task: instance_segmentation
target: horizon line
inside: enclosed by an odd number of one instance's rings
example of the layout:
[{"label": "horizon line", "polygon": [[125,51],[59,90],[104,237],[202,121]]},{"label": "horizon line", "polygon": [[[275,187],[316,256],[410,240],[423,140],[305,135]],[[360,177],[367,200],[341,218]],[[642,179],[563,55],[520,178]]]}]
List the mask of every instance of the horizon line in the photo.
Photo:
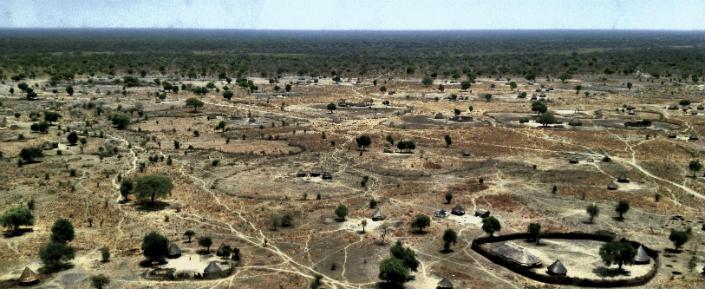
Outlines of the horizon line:
[{"label": "horizon line", "polygon": [[525,28],[503,29],[482,28],[460,29],[359,29],[321,29],[303,28],[299,29],[257,28],[229,28],[207,27],[200,28],[188,27],[4,27],[0,26],[0,30],[196,30],[227,31],[300,31],[323,32],[449,32],[453,31],[458,32],[487,31],[588,31],[632,31],[637,32],[641,31],[646,32],[705,32],[705,28],[685,29],[636,28]]}]

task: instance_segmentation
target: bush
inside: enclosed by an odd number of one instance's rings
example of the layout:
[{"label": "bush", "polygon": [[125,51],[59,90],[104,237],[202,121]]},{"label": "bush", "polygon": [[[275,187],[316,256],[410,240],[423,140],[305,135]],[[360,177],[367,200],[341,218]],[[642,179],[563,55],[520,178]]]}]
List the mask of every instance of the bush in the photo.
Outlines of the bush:
[{"label": "bush", "polygon": [[345,221],[348,214],[348,209],[345,205],[341,204],[335,209],[335,214],[340,221]]},{"label": "bush", "polygon": [[102,274],[100,274],[91,277],[91,283],[94,288],[98,289],[102,289],[107,285],[110,283],[110,278]]},{"label": "bush", "polygon": [[121,130],[127,128],[131,122],[129,116],[123,113],[116,113],[111,116],[110,119],[112,123],[116,128]]},{"label": "bush", "polygon": [[55,272],[63,269],[67,267],[66,262],[74,258],[75,254],[74,249],[64,243],[51,242],[40,249],[39,256],[43,263],[42,271],[47,272]]},{"label": "bush", "polygon": [[34,217],[30,209],[23,207],[14,207],[6,210],[0,218],[0,222],[5,228],[10,228],[14,234],[18,231],[20,226],[30,226],[34,224]]}]

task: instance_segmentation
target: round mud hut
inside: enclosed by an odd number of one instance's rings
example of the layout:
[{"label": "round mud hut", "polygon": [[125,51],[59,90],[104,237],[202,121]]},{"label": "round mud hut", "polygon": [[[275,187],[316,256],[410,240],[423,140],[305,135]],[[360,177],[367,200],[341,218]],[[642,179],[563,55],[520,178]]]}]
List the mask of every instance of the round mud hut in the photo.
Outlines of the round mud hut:
[{"label": "round mud hut", "polygon": [[29,286],[37,284],[40,280],[40,276],[35,272],[26,266],[18,281],[19,286]]},{"label": "round mud hut", "polygon": [[436,289],[452,289],[454,288],[452,283],[449,279],[445,278],[444,278],[438,282]]},{"label": "round mud hut", "polygon": [[547,274],[555,276],[564,276],[567,274],[567,270],[560,260],[556,260],[555,262],[550,265],[547,269]]}]

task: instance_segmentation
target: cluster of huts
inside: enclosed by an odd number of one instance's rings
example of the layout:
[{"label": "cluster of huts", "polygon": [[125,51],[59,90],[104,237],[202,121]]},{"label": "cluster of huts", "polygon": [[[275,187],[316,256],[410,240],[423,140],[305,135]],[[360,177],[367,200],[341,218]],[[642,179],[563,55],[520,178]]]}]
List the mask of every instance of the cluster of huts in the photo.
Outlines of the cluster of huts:
[{"label": "cluster of huts", "polygon": [[356,102],[346,99],[340,99],[337,104],[338,107],[368,107],[372,106],[373,102],[373,99],[369,98]]},{"label": "cluster of huts", "polygon": [[[459,204],[456,204],[450,211],[450,212],[442,208],[434,212],[434,216],[438,218],[445,218],[449,216],[452,214],[457,216],[461,216],[465,215],[466,212],[463,206]],[[490,216],[490,211],[482,209],[477,209],[474,213],[475,218],[476,217],[485,218]]]}]

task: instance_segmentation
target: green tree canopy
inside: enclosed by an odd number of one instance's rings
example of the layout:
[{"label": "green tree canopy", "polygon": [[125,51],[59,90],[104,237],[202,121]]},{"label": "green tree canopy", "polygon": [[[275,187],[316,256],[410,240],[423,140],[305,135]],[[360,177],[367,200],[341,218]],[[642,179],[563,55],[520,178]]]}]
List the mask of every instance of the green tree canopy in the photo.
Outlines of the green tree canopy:
[{"label": "green tree canopy", "polygon": [[43,152],[40,148],[36,147],[29,147],[27,148],[22,148],[19,154],[19,157],[26,163],[31,163],[35,162],[37,158],[39,158],[43,157]]},{"label": "green tree canopy", "polygon": [[338,220],[345,221],[348,214],[348,209],[346,205],[340,204],[335,210],[335,215],[337,216]]},{"label": "green tree canopy", "polygon": [[410,276],[410,272],[408,268],[404,265],[403,261],[393,257],[391,257],[381,261],[379,265],[379,278],[398,287],[401,287],[403,283],[407,282]]},{"label": "green tree canopy", "polygon": [[210,253],[210,247],[213,244],[212,237],[208,236],[205,236],[198,239],[198,244],[203,247],[206,247],[206,252]]},{"label": "green tree canopy", "polygon": [[0,216],[0,222],[3,226],[12,230],[12,233],[16,233],[19,229],[20,226],[30,226],[34,225],[34,217],[29,209],[25,207],[16,207],[5,210],[2,216]]},{"label": "green tree canopy", "polygon": [[74,228],[72,224],[69,220],[63,218],[56,220],[51,229],[52,235],[51,233],[51,238],[52,242],[63,243],[71,242],[74,238]]},{"label": "green tree canopy", "polygon": [[589,222],[592,223],[594,223],[594,218],[598,216],[599,214],[599,207],[594,203],[591,204],[587,206],[586,211],[587,212],[590,218]]},{"label": "green tree canopy", "polygon": [[127,128],[131,122],[129,117],[127,114],[121,113],[114,113],[110,118],[110,119],[112,123],[116,128],[121,130]]},{"label": "green tree canopy", "polygon": [[549,125],[549,124],[553,124],[557,121],[553,113],[551,112],[547,111],[539,115],[537,122],[541,124],[545,127]]},{"label": "green tree canopy", "polygon": [[363,150],[371,144],[371,138],[369,135],[365,134],[364,134],[362,135],[361,135],[356,138],[356,142],[359,148],[363,149]]},{"label": "green tree canopy", "polygon": [[431,222],[430,218],[426,215],[422,214],[417,214],[419,215],[416,215],[412,223],[411,224],[412,228],[414,228],[418,230],[418,232],[422,232],[425,228],[430,226]]},{"label": "green tree canopy", "polygon": [[615,210],[619,215],[619,219],[622,220],[624,219],[624,214],[629,211],[630,207],[630,205],[628,201],[624,200],[620,200],[617,205],[616,204]]},{"label": "green tree canopy", "polygon": [[67,267],[66,262],[74,258],[75,254],[74,249],[64,243],[50,242],[50,243],[41,248],[39,254],[40,258],[43,262],[43,266],[42,271],[47,272],[55,272],[63,269]]},{"label": "green tree canopy", "polygon": [[402,261],[405,267],[413,271],[416,271],[420,263],[417,259],[414,251],[410,248],[404,247],[401,242],[402,241],[397,241],[390,249],[390,253],[393,257]]},{"label": "green tree canopy", "polygon": [[143,255],[151,261],[154,262],[163,260],[166,256],[168,252],[168,239],[154,230],[146,235],[143,239],[141,248],[143,251]]},{"label": "green tree canopy", "polygon": [[626,242],[616,241],[612,241],[606,243],[600,247],[599,254],[602,260],[605,265],[610,266],[616,263],[621,271],[623,264],[629,264],[633,262],[633,258],[636,252],[636,251],[630,244]]},{"label": "green tree canopy", "polygon": [[670,234],[669,236],[669,240],[673,243],[676,250],[680,250],[680,249],[690,238],[690,234],[688,231],[672,229]]},{"label": "green tree canopy", "polygon": [[486,233],[491,236],[496,232],[500,231],[501,229],[501,225],[499,221],[493,216],[488,216],[490,217],[483,218],[482,221],[482,230]]},{"label": "green tree canopy", "polygon": [[199,100],[198,98],[192,97],[193,98],[188,98],[186,101],[186,106],[188,106],[193,107],[194,111],[194,113],[198,111],[197,110],[205,105],[203,101]]},{"label": "green tree canopy", "polygon": [[152,175],[142,176],[136,179],[134,191],[139,199],[144,200],[149,199],[151,204],[154,204],[155,198],[161,198],[166,196],[170,194],[172,189],[173,189],[173,185],[169,177],[159,174]]},{"label": "green tree canopy", "polygon": [[444,251],[446,252],[450,251],[450,247],[457,242],[457,238],[458,238],[457,234],[454,230],[449,228],[445,230],[442,239],[443,237],[444,245]]}]

